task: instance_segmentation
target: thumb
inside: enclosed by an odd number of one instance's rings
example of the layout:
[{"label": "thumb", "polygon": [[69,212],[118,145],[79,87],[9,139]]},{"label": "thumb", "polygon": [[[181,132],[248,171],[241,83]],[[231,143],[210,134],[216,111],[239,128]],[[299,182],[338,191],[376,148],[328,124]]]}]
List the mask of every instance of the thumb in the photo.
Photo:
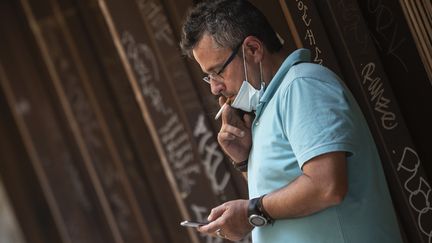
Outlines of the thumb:
[{"label": "thumb", "polygon": [[218,100],[219,106],[221,107],[226,103],[227,99],[226,97],[222,96],[220,96]]}]

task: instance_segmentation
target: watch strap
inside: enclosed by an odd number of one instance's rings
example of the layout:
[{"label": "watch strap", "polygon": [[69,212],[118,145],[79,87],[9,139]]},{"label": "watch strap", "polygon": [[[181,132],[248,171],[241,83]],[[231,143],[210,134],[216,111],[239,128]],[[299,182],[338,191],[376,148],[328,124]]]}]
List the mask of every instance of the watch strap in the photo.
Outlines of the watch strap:
[{"label": "watch strap", "polygon": [[259,199],[258,204],[257,202],[257,206],[261,213],[267,220],[269,224],[273,224],[274,222],[274,220],[268,213],[265,209],[263,205],[263,198],[268,194],[266,194],[262,195]]},{"label": "watch strap", "polygon": [[258,210],[256,209],[258,209],[257,205],[259,201],[260,198],[254,198],[249,200],[248,209],[248,217],[252,216],[253,215],[258,215],[260,214]]},{"label": "watch strap", "polygon": [[248,166],[248,160],[244,160],[246,161],[238,162],[240,163],[232,162],[232,163],[235,169],[241,172],[247,172]]}]

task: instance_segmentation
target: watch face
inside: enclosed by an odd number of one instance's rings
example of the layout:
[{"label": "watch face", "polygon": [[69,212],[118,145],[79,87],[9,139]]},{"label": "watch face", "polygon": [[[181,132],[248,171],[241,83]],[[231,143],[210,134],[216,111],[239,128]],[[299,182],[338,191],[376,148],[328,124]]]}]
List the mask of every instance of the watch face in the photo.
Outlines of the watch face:
[{"label": "watch face", "polygon": [[267,224],[267,220],[263,217],[259,215],[254,215],[256,214],[249,216],[249,221],[251,225],[259,227],[259,226],[263,226]]}]

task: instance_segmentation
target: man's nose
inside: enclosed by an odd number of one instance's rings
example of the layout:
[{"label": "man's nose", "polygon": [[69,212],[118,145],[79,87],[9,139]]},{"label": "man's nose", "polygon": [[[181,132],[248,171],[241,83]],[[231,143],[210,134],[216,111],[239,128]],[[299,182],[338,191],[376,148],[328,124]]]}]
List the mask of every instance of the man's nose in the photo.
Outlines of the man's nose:
[{"label": "man's nose", "polygon": [[216,80],[212,80],[210,84],[211,88],[211,90],[212,94],[216,95],[220,95],[225,89],[225,85],[221,82]]}]

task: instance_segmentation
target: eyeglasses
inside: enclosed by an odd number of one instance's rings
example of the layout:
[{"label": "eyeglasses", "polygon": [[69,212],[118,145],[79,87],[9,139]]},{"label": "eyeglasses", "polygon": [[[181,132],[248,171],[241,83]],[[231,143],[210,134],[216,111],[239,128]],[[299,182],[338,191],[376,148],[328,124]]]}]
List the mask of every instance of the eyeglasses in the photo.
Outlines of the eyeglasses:
[{"label": "eyeglasses", "polygon": [[203,78],[203,80],[209,84],[211,83],[211,79],[216,76],[218,76],[223,73],[223,72],[225,69],[232,61],[235,57],[243,43],[242,41],[240,44],[233,49],[233,51],[221,68],[218,72],[214,74],[210,74]]}]

